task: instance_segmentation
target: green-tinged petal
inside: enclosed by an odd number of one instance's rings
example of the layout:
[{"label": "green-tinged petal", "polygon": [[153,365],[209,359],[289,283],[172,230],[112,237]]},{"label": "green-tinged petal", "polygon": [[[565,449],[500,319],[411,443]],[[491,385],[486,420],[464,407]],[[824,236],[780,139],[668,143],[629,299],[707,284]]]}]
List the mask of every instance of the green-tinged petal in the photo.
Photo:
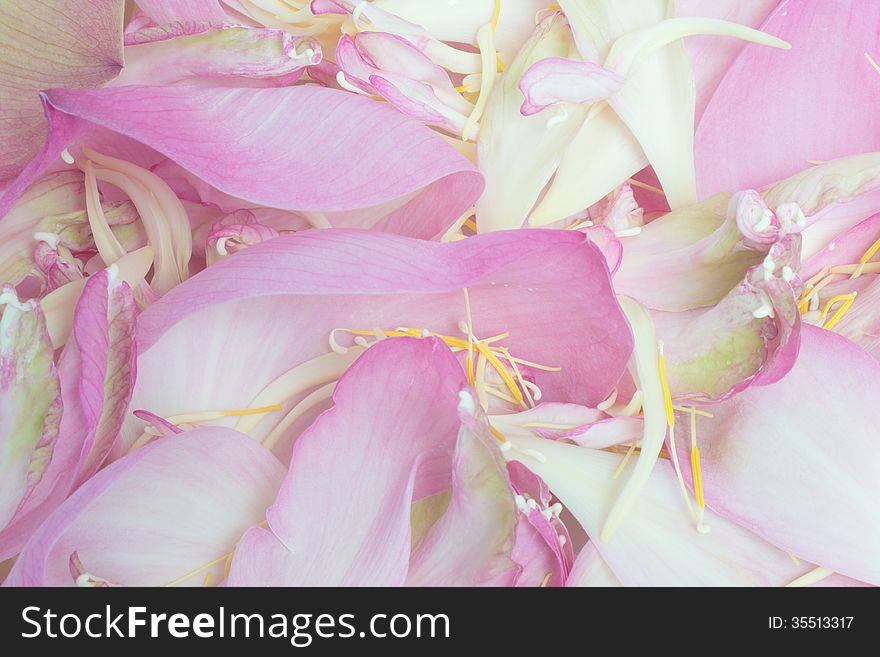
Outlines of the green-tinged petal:
[{"label": "green-tinged petal", "polygon": [[12,517],[40,478],[51,456],[54,442],[58,434],[62,405],[59,380],[53,360],[54,352],[41,308],[34,302],[20,303],[10,285],[0,293],[0,394],[0,513],[0,527],[4,526]]}]

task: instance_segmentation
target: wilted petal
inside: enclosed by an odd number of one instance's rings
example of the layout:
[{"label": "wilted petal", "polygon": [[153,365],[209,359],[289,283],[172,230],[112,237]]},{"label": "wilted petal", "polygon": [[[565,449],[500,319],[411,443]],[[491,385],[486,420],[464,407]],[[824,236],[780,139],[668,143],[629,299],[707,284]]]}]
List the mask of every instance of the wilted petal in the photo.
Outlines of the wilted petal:
[{"label": "wilted petal", "polygon": [[134,343],[136,307],[131,289],[118,275],[118,268],[112,267],[89,277],[77,307],[74,322],[74,347],[78,351],[81,373],[78,399],[71,402],[81,404],[87,435],[83,448],[83,460],[79,468],[78,482],[84,481],[94,474],[110,452],[118,437],[134,386],[137,351]]},{"label": "wilted petal", "polygon": [[520,111],[525,115],[535,114],[554,104],[561,102],[590,103],[605,99],[622,87],[623,79],[615,73],[590,62],[578,61],[562,57],[550,57],[539,61],[529,67],[519,80],[518,85],[526,99]]},{"label": "wilted petal", "polygon": [[6,527],[42,477],[50,460],[59,429],[62,410],[62,399],[58,375],[53,360],[54,350],[48,334],[43,314],[37,302],[20,303],[11,287],[7,286],[0,293],[0,403],[0,479],[4,483],[0,488],[0,528]]},{"label": "wilted petal", "polygon": [[232,25],[219,26],[205,23],[173,23],[126,34],[125,68],[112,84],[118,86],[142,84],[163,85],[180,83],[219,86],[233,85],[250,86],[286,86],[297,81],[306,67],[319,63],[321,59],[321,46],[313,39],[294,36],[281,30]]},{"label": "wilted petal", "polygon": [[0,147],[3,153],[3,161],[0,165],[0,182],[17,175],[38,152],[46,132],[46,122],[37,91],[53,87],[94,87],[112,79],[122,68],[122,28],[124,3],[115,1],[95,3],[79,0],[63,0],[59,2],[4,2],[0,8],[0,43],[4,43],[4,53],[0,61]]}]

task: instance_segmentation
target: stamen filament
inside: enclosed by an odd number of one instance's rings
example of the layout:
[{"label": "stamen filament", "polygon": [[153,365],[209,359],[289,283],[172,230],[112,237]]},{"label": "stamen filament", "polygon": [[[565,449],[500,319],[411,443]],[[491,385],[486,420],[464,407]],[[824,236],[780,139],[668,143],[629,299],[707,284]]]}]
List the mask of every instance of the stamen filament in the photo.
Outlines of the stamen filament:
[{"label": "stamen filament", "polygon": [[835,572],[825,567],[817,567],[785,585],[787,587],[806,587],[825,579]]}]

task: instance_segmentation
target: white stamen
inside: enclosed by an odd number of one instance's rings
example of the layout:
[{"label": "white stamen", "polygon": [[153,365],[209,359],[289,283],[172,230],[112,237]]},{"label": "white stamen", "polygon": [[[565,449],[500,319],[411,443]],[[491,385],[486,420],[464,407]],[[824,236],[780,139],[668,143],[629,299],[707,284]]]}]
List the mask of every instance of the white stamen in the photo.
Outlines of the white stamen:
[{"label": "white stamen", "polygon": [[770,228],[773,216],[773,212],[769,208],[765,208],[763,212],[760,220],[755,224],[754,229],[757,232],[761,233]]},{"label": "white stamen", "polygon": [[546,456],[542,453],[534,449],[529,448],[527,449],[520,450],[524,455],[529,456],[537,461],[541,463],[546,463]]},{"label": "white stamen", "polygon": [[346,354],[348,352],[348,348],[340,345],[336,339],[335,334],[338,331],[348,331],[345,329],[340,329],[338,328],[331,331],[328,339],[329,345],[332,351],[337,354],[342,355]]},{"label": "white stamen", "polygon": [[75,164],[75,159],[67,148],[66,148],[61,151],[60,157],[66,164],[71,165]]},{"label": "white stamen", "polygon": [[356,27],[361,14],[369,3],[367,0],[362,0],[354,9],[351,14],[351,18]]},{"label": "white stamen", "polygon": [[639,235],[642,231],[642,227],[637,226],[631,228],[615,231],[615,235],[619,238],[623,237],[627,237]]},{"label": "white stamen", "polygon": [[517,509],[521,512],[525,513],[528,509],[525,498],[521,495],[517,494],[514,499]]},{"label": "white stamen", "polygon": [[598,404],[596,408],[601,411],[605,411],[613,405],[616,401],[618,393],[616,386],[612,391],[608,398]]},{"label": "white stamen", "polygon": [[553,514],[551,510],[547,508],[541,511],[542,515],[545,519],[549,521],[553,518]]},{"label": "white stamen", "polygon": [[340,87],[348,91],[362,95],[368,96],[370,95],[364,92],[364,91],[348,82],[345,76],[343,71],[339,70],[336,75],[336,80]]},{"label": "white stamen", "polygon": [[53,249],[57,249],[61,239],[58,234],[50,232],[36,232],[33,236],[36,241],[46,243]]},{"label": "white stamen", "polygon": [[759,307],[752,312],[753,316],[757,319],[768,317],[772,318],[774,315],[773,307],[765,302]]},{"label": "white stamen", "polygon": [[764,260],[762,264],[763,268],[763,275],[765,281],[769,281],[772,277],[775,271],[776,264],[772,258],[768,255]]},{"label": "white stamen", "polygon": [[790,282],[794,277],[794,273],[790,266],[784,266],[782,269],[782,277],[785,282]]},{"label": "white stamen", "polygon": [[557,502],[550,506],[549,508],[553,514],[554,515],[558,517],[561,513],[563,509],[563,508],[562,504]]},{"label": "white stamen", "polygon": [[95,583],[94,579],[92,575],[88,573],[83,573],[76,578],[75,582],[77,587],[95,587]]},{"label": "white stamen", "polygon": [[227,237],[221,237],[217,242],[215,248],[219,255],[224,257],[228,255],[228,251],[226,247],[226,243],[228,239]]},{"label": "white stamen", "polygon": [[559,536],[558,534],[558,540],[560,547],[564,547],[567,541],[567,540],[565,536],[560,534]]},{"label": "white stamen", "polygon": [[30,300],[25,302],[21,302],[14,291],[4,291],[0,293],[0,306],[4,305],[8,305],[21,312],[28,312],[32,311],[36,308],[37,302],[34,300]]},{"label": "white stamen", "polygon": [[546,128],[549,130],[553,128],[567,119],[569,115],[565,107],[560,107],[560,111],[546,122]]},{"label": "white stamen", "polygon": [[512,447],[512,444],[508,441],[504,441],[506,442],[500,443],[499,448],[501,452],[505,452],[509,451]]},{"label": "white stamen", "polygon": [[540,388],[535,384],[530,381],[523,379],[522,383],[531,393],[534,400],[537,401],[541,400],[542,396],[542,392]]},{"label": "white stamen", "polygon": [[459,398],[460,400],[458,406],[459,411],[465,413],[470,416],[474,416],[476,408],[473,396],[466,390],[461,390],[459,393]]},{"label": "white stamen", "polygon": [[526,503],[527,503],[528,508],[535,510],[539,507],[534,499],[528,499]]}]

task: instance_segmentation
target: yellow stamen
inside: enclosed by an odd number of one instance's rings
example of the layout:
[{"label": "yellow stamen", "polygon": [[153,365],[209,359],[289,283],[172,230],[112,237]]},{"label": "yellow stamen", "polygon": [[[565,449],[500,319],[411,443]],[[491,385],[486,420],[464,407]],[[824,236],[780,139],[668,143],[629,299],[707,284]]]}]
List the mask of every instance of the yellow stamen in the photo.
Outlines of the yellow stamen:
[{"label": "yellow stamen", "polygon": [[822,328],[831,331],[843,316],[851,307],[857,295],[858,294],[854,291],[849,297],[834,314],[828,321],[823,324]]},{"label": "yellow stamen", "polygon": [[507,370],[493,352],[485,345],[478,341],[475,344],[477,349],[486,359],[490,365],[494,368],[510,391],[513,396],[522,407],[527,408],[524,399],[522,391],[518,388],[516,383]]},{"label": "yellow stamen", "polygon": [[696,519],[681,471],[677,455],[677,449],[674,430],[674,424],[675,420],[674,413],[668,381],[666,376],[665,361],[662,342],[658,342],[658,364],[659,376],[663,394],[669,431],[669,442],[671,454],[671,458],[678,481],[680,490],[688,510],[691,516]]},{"label": "yellow stamen", "polygon": [[868,62],[874,69],[876,71],[880,74],[880,67],[877,63],[871,56],[868,52],[865,52],[864,55]]},{"label": "yellow stamen", "polygon": [[242,416],[257,415],[282,410],[282,405],[271,405],[259,408],[229,411],[224,411],[223,416]]},{"label": "yellow stamen", "polygon": [[501,8],[501,0],[495,0],[495,10],[491,22],[480,28],[477,33],[477,43],[480,49],[482,65],[481,70],[481,83],[478,97],[473,110],[467,118],[463,127],[461,136],[464,141],[473,139],[478,123],[481,119],[499,71],[505,67],[499,59],[495,47],[495,32]]},{"label": "yellow stamen", "polygon": [[636,447],[636,443],[633,443],[628,450],[625,455],[618,467],[612,475],[612,479],[616,480],[626,465],[629,459],[635,451]]},{"label": "yellow stamen", "polygon": [[806,160],[807,163],[813,165],[817,166],[825,163],[824,161],[818,160]]},{"label": "yellow stamen", "polygon": [[166,587],[173,587],[210,568],[230,559],[233,553],[229,552],[203,565],[176,579],[171,582],[164,585]]},{"label": "yellow stamen", "polygon": [[673,405],[666,375],[665,362],[662,343],[659,344],[659,371],[665,406],[667,421],[670,428],[674,428],[675,421]]},{"label": "yellow stamen", "polygon": [[468,334],[467,345],[468,353],[466,361],[466,368],[469,385],[474,386],[473,359],[473,326],[471,309],[468,288],[463,288],[466,313],[467,328]]},{"label": "yellow stamen", "polygon": [[577,425],[556,424],[552,423],[531,422],[521,424],[522,428],[542,428],[560,430],[569,430],[577,428]]},{"label": "yellow stamen", "polygon": [[487,387],[485,381],[486,357],[481,351],[477,357],[475,376],[475,387],[481,407],[484,411],[488,410]]},{"label": "yellow stamen", "polygon": [[502,347],[498,349],[501,354],[510,364],[520,389],[525,393],[525,396],[529,406],[534,407],[535,403],[530,390],[526,384],[517,365],[506,348]]},{"label": "yellow stamen", "polygon": [[551,579],[552,573],[548,572],[543,579],[539,587],[543,588],[547,587],[550,577]]},{"label": "yellow stamen", "polygon": [[860,267],[852,274],[850,278],[856,278],[861,274],[864,267],[867,263],[880,249],[880,239],[877,239],[868,249],[859,260]]},{"label": "yellow stamen", "polygon": [[797,578],[784,586],[789,587],[805,587],[816,583],[828,577],[835,572],[825,567],[818,567]]},{"label": "yellow stamen", "polygon": [[861,273],[880,273],[880,262],[870,262],[863,264],[856,264],[838,265],[831,268],[829,272],[833,274],[851,274],[861,267]]},{"label": "yellow stamen", "polygon": [[512,404],[516,404],[516,400],[512,397],[497,389],[491,386],[484,385],[485,392],[497,398]]},{"label": "yellow stamen", "polygon": [[283,406],[277,405],[271,405],[258,408],[226,411],[209,411],[181,414],[170,416],[163,419],[174,425],[189,424],[196,424],[213,421],[225,417],[239,417],[260,415],[276,411],[281,411]]},{"label": "yellow stamen", "polygon": [[709,531],[708,526],[704,525],[703,521],[705,514],[705,501],[702,480],[700,455],[697,444],[696,409],[691,406],[693,412],[690,418],[691,440],[691,459],[692,475],[697,506],[697,530],[701,533],[705,533]]},{"label": "yellow stamen", "polygon": [[588,227],[592,227],[595,223],[591,220],[582,220],[574,223],[566,228],[569,230],[578,230],[582,228]]},{"label": "yellow stamen", "polygon": [[489,423],[489,428],[490,432],[499,442],[503,443],[507,441],[506,437],[499,431],[490,424]]},{"label": "yellow stamen", "polygon": [[699,410],[694,407],[677,406],[673,406],[674,410],[688,413],[693,415],[697,415],[708,418],[712,418],[715,416],[713,414],[702,410]]},{"label": "yellow stamen", "polygon": [[471,218],[471,219],[466,220],[463,225],[475,232],[477,231],[477,226],[475,221]]},{"label": "yellow stamen", "polygon": [[490,24],[493,31],[497,28],[498,22],[500,16],[501,4],[501,0],[495,0],[495,6],[492,20]]},{"label": "yellow stamen", "polygon": [[839,295],[833,297],[827,301],[820,315],[820,319],[825,319],[829,312],[832,306],[841,301],[851,300],[856,294],[855,292],[847,294]]},{"label": "yellow stamen", "polygon": [[797,557],[797,556],[792,553],[789,553],[789,556],[794,564],[797,566],[801,566],[801,562]]},{"label": "yellow stamen", "polygon": [[663,190],[655,186],[630,178],[627,182],[632,186],[640,188],[654,193],[659,195],[664,196],[665,194]]}]

